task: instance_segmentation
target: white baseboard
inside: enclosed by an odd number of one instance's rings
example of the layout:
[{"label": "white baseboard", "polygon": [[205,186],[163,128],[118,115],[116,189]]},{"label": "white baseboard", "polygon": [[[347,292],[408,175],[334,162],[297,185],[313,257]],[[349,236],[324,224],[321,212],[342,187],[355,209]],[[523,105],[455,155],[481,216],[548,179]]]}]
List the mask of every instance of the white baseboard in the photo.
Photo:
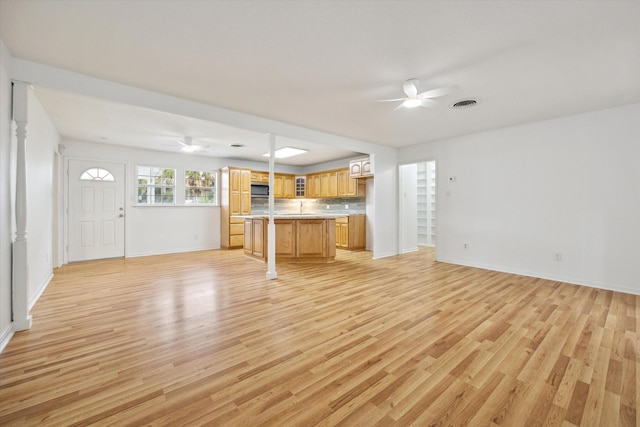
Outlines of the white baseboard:
[{"label": "white baseboard", "polygon": [[29,311],[30,311],[43,293],[51,281],[53,277],[53,273],[51,273],[49,277],[39,286],[37,291],[35,295],[29,300]]},{"label": "white baseboard", "polygon": [[409,253],[416,252],[418,251],[418,247],[416,245],[416,247],[404,249],[400,251],[400,254],[404,254]]},{"label": "white baseboard", "polygon": [[148,256],[159,255],[164,255],[178,253],[182,253],[220,249],[219,245],[218,247],[207,247],[189,248],[176,250],[176,249],[161,251],[136,252],[126,254],[126,258],[131,258]]},{"label": "white baseboard", "polygon": [[640,289],[634,289],[622,286],[613,285],[608,283],[586,281],[579,278],[567,276],[556,276],[543,273],[508,268],[501,266],[490,265],[478,263],[472,263],[456,260],[437,257],[437,261],[453,264],[500,272],[555,281],[576,285],[589,287],[637,295],[640,295]]},{"label": "white baseboard", "polygon": [[0,336],[0,353],[3,353],[2,352],[7,345],[14,334],[14,332],[12,324],[9,324],[7,328],[5,328],[4,332],[3,330]]},{"label": "white baseboard", "polygon": [[377,254],[371,259],[375,260],[384,258],[398,255],[398,253],[396,252],[386,252],[388,253]]}]

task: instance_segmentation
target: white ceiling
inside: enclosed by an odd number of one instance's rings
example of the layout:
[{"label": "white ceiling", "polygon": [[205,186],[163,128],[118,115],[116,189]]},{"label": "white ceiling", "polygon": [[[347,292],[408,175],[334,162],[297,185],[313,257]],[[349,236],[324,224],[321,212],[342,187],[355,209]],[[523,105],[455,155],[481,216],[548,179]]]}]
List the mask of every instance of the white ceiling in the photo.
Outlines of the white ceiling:
[{"label": "white ceiling", "polygon": [[[636,1],[301,1],[4,1],[0,1],[0,36],[14,57],[211,105],[368,142],[399,147],[621,105],[640,102],[640,2]],[[106,142],[145,145],[161,132],[163,141],[186,135],[205,140],[212,156],[229,141],[240,138],[251,140],[251,134],[219,125],[38,88],[38,95],[65,137],[87,140],[106,137]],[[375,100],[402,97],[402,81],[413,77],[421,79],[421,90],[456,84],[458,90],[442,98],[439,108],[394,111],[394,105]],[[478,99],[478,106],[458,111],[448,107],[454,101],[467,98]],[[326,159],[344,157],[348,150],[326,155]],[[121,124],[124,117],[135,123]]]},{"label": "white ceiling", "polygon": [[[238,159],[262,162],[269,161],[263,155],[268,152],[268,141],[265,134],[189,117],[172,114],[41,87],[35,87],[36,95],[51,117],[61,135],[69,139],[128,146],[159,151],[181,152],[183,146],[177,141],[185,142],[185,137],[192,137],[192,144],[201,147],[195,154],[219,158]],[[358,154],[351,151],[278,135],[276,139],[276,147],[294,147],[308,150],[308,153],[285,159],[279,159],[278,163],[296,166],[304,166],[341,159],[352,158]],[[232,143],[242,145],[244,147],[231,147]]]}]

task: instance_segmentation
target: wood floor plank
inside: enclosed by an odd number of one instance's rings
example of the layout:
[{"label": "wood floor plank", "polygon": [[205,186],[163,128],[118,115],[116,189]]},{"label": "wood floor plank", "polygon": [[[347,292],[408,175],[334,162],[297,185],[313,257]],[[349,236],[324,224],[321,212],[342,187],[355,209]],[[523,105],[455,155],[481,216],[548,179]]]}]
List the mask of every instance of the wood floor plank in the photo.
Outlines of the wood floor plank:
[{"label": "wood floor plank", "polygon": [[278,280],[266,281],[264,264],[245,258],[242,251],[209,251],[69,264],[60,268],[32,311],[33,329],[16,334],[0,356],[0,426],[118,425],[318,426],[390,426],[397,425],[514,426],[639,425],[640,373],[640,296],[437,262],[432,248],[422,248],[416,252],[378,260],[371,259],[371,252],[338,251],[335,263],[328,265],[278,264]]}]

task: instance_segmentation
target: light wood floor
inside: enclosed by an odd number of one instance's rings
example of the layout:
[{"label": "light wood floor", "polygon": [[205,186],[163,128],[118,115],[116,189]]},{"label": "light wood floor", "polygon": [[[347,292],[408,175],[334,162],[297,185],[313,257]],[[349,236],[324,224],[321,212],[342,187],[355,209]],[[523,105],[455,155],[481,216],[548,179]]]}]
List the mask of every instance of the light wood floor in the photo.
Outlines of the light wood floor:
[{"label": "light wood floor", "polygon": [[640,297],[626,294],[434,262],[432,250],[372,261],[370,252],[339,252],[335,265],[278,265],[278,281],[266,281],[264,264],[242,257],[242,251],[212,251],[68,265],[56,271],[56,276],[32,311],[33,329],[16,334],[0,357],[0,425],[166,425],[297,426],[336,425],[389,426],[393,425],[512,426],[637,426],[640,391]]}]

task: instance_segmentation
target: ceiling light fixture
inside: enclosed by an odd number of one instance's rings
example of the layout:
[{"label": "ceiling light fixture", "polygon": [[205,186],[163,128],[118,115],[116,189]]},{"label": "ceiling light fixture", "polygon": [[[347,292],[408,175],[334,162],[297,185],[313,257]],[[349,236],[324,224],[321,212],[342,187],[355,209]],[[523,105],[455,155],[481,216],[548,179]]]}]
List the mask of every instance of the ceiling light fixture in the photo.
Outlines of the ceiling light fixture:
[{"label": "ceiling light fixture", "polygon": [[[290,147],[282,147],[284,148],[277,149],[275,153],[275,158],[280,158],[278,159],[286,158],[302,154],[307,152],[309,150]],[[269,157],[269,153],[266,153],[262,155],[265,157]]]},{"label": "ceiling light fixture", "polygon": [[422,103],[422,99],[416,98],[412,98],[406,100],[402,103],[403,107],[408,108],[415,108],[421,105]]},{"label": "ceiling light fixture", "polygon": [[198,146],[190,145],[186,145],[181,148],[182,152],[186,152],[190,153],[198,150],[199,148]]}]

